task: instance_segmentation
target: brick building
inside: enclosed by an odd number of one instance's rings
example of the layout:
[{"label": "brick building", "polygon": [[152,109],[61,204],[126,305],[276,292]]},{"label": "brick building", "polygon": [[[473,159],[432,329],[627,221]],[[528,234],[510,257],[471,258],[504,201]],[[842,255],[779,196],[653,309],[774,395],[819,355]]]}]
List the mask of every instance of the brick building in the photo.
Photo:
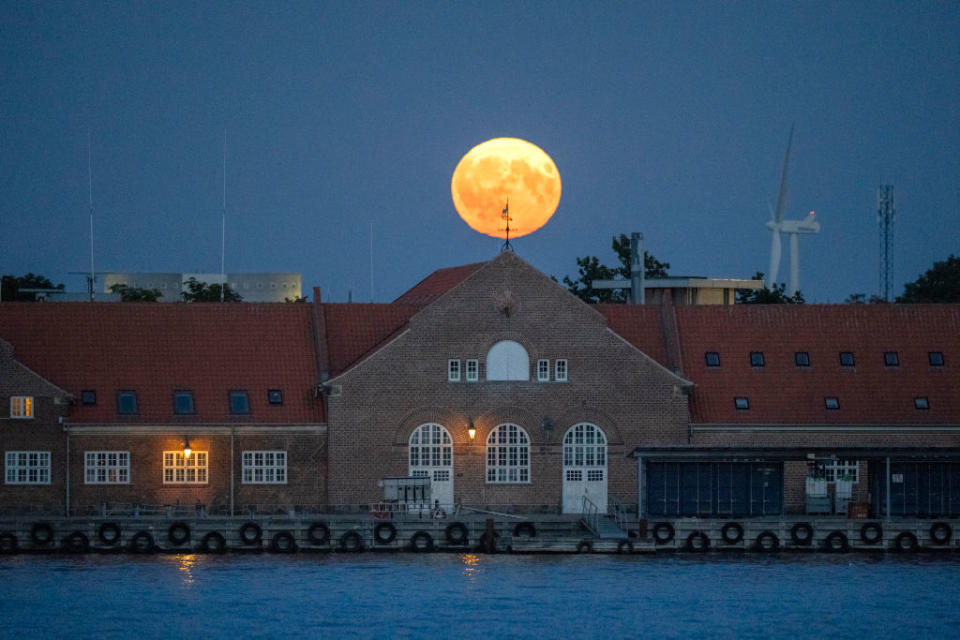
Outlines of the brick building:
[{"label": "brick building", "polygon": [[[102,509],[104,504],[201,505],[209,511],[302,506],[351,510],[382,500],[384,478],[420,477],[440,503],[576,513],[592,502],[602,510],[615,498],[646,515],[757,515],[808,509],[809,475],[821,485],[845,484],[853,500],[899,513],[960,514],[960,391],[954,366],[960,354],[960,308],[956,305],[837,305],[701,307],[586,305],[509,251],[488,262],[439,270],[390,304],[323,304],[316,290],[314,304],[186,305],[67,303],[56,305],[21,303],[0,305],[0,401],[9,403],[10,415],[0,419],[0,444],[6,464],[0,509],[13,510],[41,504],[78,513]],[[33,414],[22,416],[27,397]]]}]

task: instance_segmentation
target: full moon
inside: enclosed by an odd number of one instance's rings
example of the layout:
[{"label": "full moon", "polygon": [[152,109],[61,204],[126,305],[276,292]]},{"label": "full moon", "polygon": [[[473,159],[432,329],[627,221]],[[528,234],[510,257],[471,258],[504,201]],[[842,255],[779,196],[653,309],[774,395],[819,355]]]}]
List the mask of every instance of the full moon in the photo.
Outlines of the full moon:
[{"label": "full moon", "polygon": [[556,211],[561,193],[561,182],[556,165],[544,151],[532,143],[517,138],[495,138],[475,146],[461,159],[454,171],[451,184],[453,202],[460,217],[474,230],[498,238],[506,238],[506,224],[503,212],[509,202],[509,219],[510,237],[524,236],[542,227]]}]

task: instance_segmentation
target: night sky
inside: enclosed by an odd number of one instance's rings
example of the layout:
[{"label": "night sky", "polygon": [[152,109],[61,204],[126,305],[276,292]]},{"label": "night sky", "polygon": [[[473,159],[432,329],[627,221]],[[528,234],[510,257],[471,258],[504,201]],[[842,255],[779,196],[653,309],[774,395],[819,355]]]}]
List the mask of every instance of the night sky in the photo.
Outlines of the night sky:
[{"label": "night sky", "polygon": [[[517,254],[550,275],[575,274],[575,256],[593,253],[612,264],[611,235],[642,230],[649,251],[672,265],[671,274],[743,278],[768,269],[771,215],[790,125],[796,124],[786,219],[816,210],[823,231],[801,238],[801,287],[810,302],[841,302],[852,292],[878,292],[877,186],[894,183],[897,197],[895,291],[960,248],[960,3],[951,2],[631,3],[554,2],[104,3],[7,2],[0,3],[0,269],[5,274],[41,273],[80,292],[89,263],[87,141],[91,134],[97,270],[219,272],[223,136],[227,129],[227,271],[301,271],[305,292],[320,285],[327,301],[370,301],[370,231],[373,224],[373,300],[390,301],[435,269],[492,258],[502,242],[470,230],[453,209],[449,180],[460,157],[478,143],[500,136],[526,138],[551,154],[564,184],[558,211],[544,229],[514,242]],[[788,276],[785,236],[781,280]]]}]

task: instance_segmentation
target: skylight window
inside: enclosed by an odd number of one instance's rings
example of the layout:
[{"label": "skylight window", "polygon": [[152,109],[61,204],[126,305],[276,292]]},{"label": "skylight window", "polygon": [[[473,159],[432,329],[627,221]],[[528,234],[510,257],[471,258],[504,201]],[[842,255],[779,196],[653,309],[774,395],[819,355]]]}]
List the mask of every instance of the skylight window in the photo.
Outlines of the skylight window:
[{"label": "skylight window", "polygon": [[810,367],[810,360],[809,353],[804,351],[799,352],[795,352],[795,365],[798,367]]},{"label": "skylight window", "polygon": [[837,397],[825,397],[824,401],[825,403],[825,408],[828,410],[839,410],[839,401]]},{"label": "skylight window", "polygon": [[930,366],[935,367],[944,367],[944,360],[943,353],[939,351],[932,351],[928,353],[928,358]]},{"label": "skylight window", "polygon": [[282,390],[278,389],[271,389],[267,391],[268,399],[268,403],[271,405],[283,405],[283,394]]},{"label": "skylight window", "polygon": [[134,415],[138,414],[138,408],[137,391],[119,391],[117,395],[117,406],[118,414],[125,415]]},{"label": "skylight window", "polygon": [[884,353],[884,364],[888,367],[895,367],[899,366],[899,359],[898,352],[894,351],[889,351]]},{"label": "skylight window", "polygon": [[929,403],[927,397],[915,397],[914,400],[915,409],[920,410],[929,410]]},{"label": "skylight window", "polygon": [[248,392],[245,390],[233,390],[229,392],[229,403],[230,413],[236,415],[250,414],[250,405]]},{"label": "skylight window", "polygon": [[186,391],[174,391],[174,413],[178,415],[188,415],[194,413],[194,400],[192,391],[184,390]]},{"label": "skylight window", "polygon": [[720,367],[720,358],[718,352],[713,351],[709,351],[705,353],[705,362],[707,367]]},{"label": "skylight window", "polygon": [[839,352],[840,365],[843,367],[849,367],[851,368],[855,366],[855,360],[853,352]]},{"label": "skylight window", "polygon": [[763,352],[755,351],[750,353],[750,363],[752,367],[764,367],[764,356]]},{"label": "skylight window", "polygon": [[738,410],[749,410],[749,401],[747,397],[735,397],[734,402],[735,400],[735,408]]},{"label": "skylight window", "polygon": [[96,405],[96,390],[83,390],[81,393],[81,403],[84,405]]}]

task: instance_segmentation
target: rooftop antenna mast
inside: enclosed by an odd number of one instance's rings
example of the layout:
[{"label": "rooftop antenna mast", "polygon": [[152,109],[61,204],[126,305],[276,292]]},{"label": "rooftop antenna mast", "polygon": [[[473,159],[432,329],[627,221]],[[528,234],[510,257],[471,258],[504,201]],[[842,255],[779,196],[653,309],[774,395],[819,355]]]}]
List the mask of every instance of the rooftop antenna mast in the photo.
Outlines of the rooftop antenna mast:
[{"label": "rooftop antenna mast", "polygon": [[512,218],[509,215],[509,199],[507,199],[504,209],[502,210],[501,217],[506,223],[505,232],[506,230],[505,241],[503,246],[503,250],[507,250],[512,251],[513,249],[509,239],[510,230],[509,223]]},{"label": "rooftop antenna mast", "polygon": [[879,270],[880,296],[889,303],[893,279],[894,241],[895,201],[894,185],[881,185],[877,192],[877,203],[880,247]]},{"label": "rooftop antenna mast", "polygon": [[226,177],[227,131],[225,127],[224,132],[223,155],[223,193],[222,208],[221,231],[221,273],[220,302],[224,303],[226,285],[225,270],[225,230],[226,208]]},{"label": "rooftop antenna mast", "polygon": [[93,222],[94,214],[92,195],[92,134],[88,127],[88,189],[90,245],[90,271],[88,277],[88,288],[89,298],[92,303],[95,299],[95,279],[94,256],[94,226]]}]

